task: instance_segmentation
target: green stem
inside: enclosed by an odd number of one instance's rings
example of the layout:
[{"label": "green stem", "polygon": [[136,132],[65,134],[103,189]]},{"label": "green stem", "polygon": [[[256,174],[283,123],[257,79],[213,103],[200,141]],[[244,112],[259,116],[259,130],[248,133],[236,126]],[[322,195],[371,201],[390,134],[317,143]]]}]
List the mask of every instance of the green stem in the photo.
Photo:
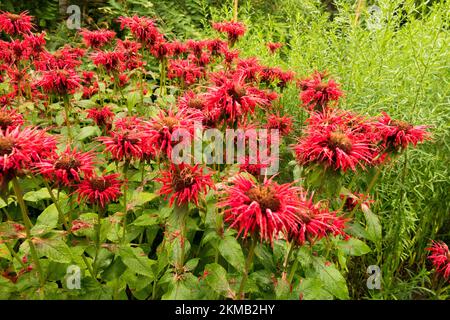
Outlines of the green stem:
[{"label": "green stem", "polygon": [[160,67],[160,93],[161,97],[165,96],[166,92],[165,81],[166,83],[166,70],[167,60],[168,59],[164,58],[161,60]]},{"label": "green stem", "polygon": [[65,117],[66,125],[68,133],[68,138],[69,142],[72,141],[72,132],[70,122],[70,101],[68,95],[64,95],[63,97],[64,103]]},{"label": "green stem", "polygon": [[94,259],[93,264],[93,274],[95,280],[97,278],[98,270],[98,257],[100,249],[101,231],[101,221],[103,212],[103,208],[99,206],[98,207],[97,212],[98,218],[97,216],[96,233],[96,250]]},{"label": "green stem", "polygon": [[12,246],[7,242],[6,241],[4,242],[7,248],[10,252],[13,257],[16,258],[17,261],[21,264],[22,268],[26,268],[26,266],[23,262],[22,260],[14,250]]},{"label": "green stem", "polygon": [[288,282],[291,284],[292,282],[298,267],[299,262],[297,258],[294,261],[294,263],[292,267],[288,278]]},{"label": "green stem", "polygon": [[26,232],[26,237],[29,244],[30,252],[36,266],[41,286],[43,286],[45,282],[44,274],[43,273],[34,243],[32,242],[31,233],[32,224],[28,216],[27,208],[24,201],[21,188],[19,182],[15,176],[12,180],[13,188],[18,202],[21,209],[22,217],[23,218]]},{"label": "green stem", "polygon": [[189,210],[188,209],[188,204],[184,204],[180,205],[175,204],[174,208],[173,217],[174,221],[173,222],[174,227],[179,230],[180,234],[180,248],[179,255],[177,256],[175,264],[176,264],[177,273],[180,274],[184,273],[183,267],[184,269],[185,251],[185,242],[187,237],[186,232],[187,234],[186,227],[186,222]]},{"label": "green stem", "polygon": [[123,170],[123,180],[124,178],[123,184],[124,204],[124,209],[123,226],[122,243],[126,242],[125,241],[126,234],[127,220],[127,211],[128,213],[127,206],[127,198],[128,184],[127,177],[129,165],[129,164],[128,160],[124,163]]},{"label": "green stem", "polygon": [[68,230],[69,232],[70,228],[69,225],[67,223],[64,213],[63,213],[58,201],[55,197],[51,188],[46,180],[44,180],[44,183],[57,210],[59,215],[59,218],[63,223],[67,231]]},{"label": "green stem", "polygon": [[244,274],[243,275],[237,295],[237,299],[242,300],[244,299],[244,293],[243,293],[250,269],[252,262],[253,262],[254,252],[256,245],[257,241],[252,236],[248,255],[245,264]]}]

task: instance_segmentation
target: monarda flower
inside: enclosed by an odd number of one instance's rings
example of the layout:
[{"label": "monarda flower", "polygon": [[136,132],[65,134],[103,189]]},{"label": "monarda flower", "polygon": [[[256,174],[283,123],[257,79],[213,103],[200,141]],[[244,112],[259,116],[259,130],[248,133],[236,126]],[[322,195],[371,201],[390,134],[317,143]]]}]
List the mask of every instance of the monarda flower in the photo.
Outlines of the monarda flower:
[{"label": "monarda flower", "polygon": [[0,59],[4,61],[8,66],[13,64],[18,65],[20,61],[28,60],[32,52],[30,46],[28,42],[24,40],[19,40],[18,39],[8,42],[0,40]]},{"label": "monarda flower", "polygon": [[99,137],[98,140],[102,142],[105,146],[107,152],[111,153],[113,160],[124,161],[130,161],[133,159],[141,159],[146,152],[146,148],[151,145],[150,141],[153,136],[147,135],[145,131],[133,130],[118,130],[114,131],[110,131],[108,136]]},{"label": "monarda flower", "polygon": [[276,84],[277,87],[281,88],[285,88],[289,82],[293,81],[295,76],[295,73],[291,71],[286,71],[286,72],[277,67],[272,68],[268,67],[264,67],[266,68],[262,68],[258,75],[260,80],[261,81],[270,84]]},{"label": "monarda flower", "polygon": [[32,127],[28,127],[21,129],[17,127],[12,129],[0,130],[0,179],[4,182],[25,170],[31,170],[36,162],[38,162],[52,155],[56,147],[56,140],[44,131]]},{"label": "monarda flower", "polygon": [[170,195],[169,204],[171,207],[174,203],[179,206],[191,203],[198,205],[198,200],[200,193],[206,193],[209,188],[215,188],[210,174],[205,174],[203,168],[198,165],[192,166],[188,164],[181,163],[180,165],[171,164],[169,169],[161,172],[161,177],[156,180],[163,184],[158,194],[165,195],[166,200]]},{"label": "monarda flower", "polygon": [[196,116],[196,114],[189,114],[186,109],[180,109],[176,113],[170,110],[166,111],[162,111],[156,116],[151,119],[147,125],[146,129],[152,138],[157,152],[159,156],[165,156],[170,159],[171,158],[172,148],[177,142],[172,140],[172,136],[175,131],[179,129],[185,130],[193,136],[193,125],[195,121],[201,122],[202,118]]},{"label": "monarda flower", "polygon": [[42,51],[34,62],[36,69],[41,71],[57,69],[73,69],[81,64],[83,62],[79,59],[84,56],[84,51],[79,48],[73,48],[69,46],[66,46],[54,52],[53,54],[46,51]]},{"label": "monarda flower", "polygon": [[229,223],[231,228],[238,230],[239,234],[245,237],[249,234],[253,236],[258,237],[263,241],[273,243],[274,238],[277,238],[280,232],[286,235],[297,231],[297,227],[299,222],[298,211],[301,205],[298,194],[300,190],[290,184],[279,184],[270,179],[261,184],[257,183],[242,175],[238,175],[233,179],[232,185],[224,187],[223,198],[218,205],[224,208],[225,222]]},{"label": "monarda flower", "polygon": [[301,195],[302,204],[301,208],[297,213],[300,220],[298,227],[295,231],[289,234],[289,238],[294,240],[298,245],[302,245],[307,241],[311,243],[324,237],[341,235],[347,237],[344,231],[346,220],[342,217],[338,217],[335,212],[331,212],[325,207],[323,207],[321,203],[313,204],[312,197],[308,198],[305,193]]},{"label": "monarda flower", "polygon": [[94,49],[97,49],[102,47],[115,38],[116,33],[114,31],[103,29],[91,31],[86,29],[84,29],[80,31],[81,36],[83,37],[83,41],[87,47],[90,47]]},{"label": "monarda flower", "polygon": [[5,106],[0,109],[0,129],[3,131],[10,129],[10,130],[21,126],[24,122],[23,116],[14,109],[7,108],[6,106]]},{"label": "monarda flower", "polygon": [[229,41],[230,47],[232,47],[238,39],[240,37],[244,35],[246,31],[246,29],[243,23],[239,22],[226,21],[224,22],[217,22],[212,24],[212,27],[216,30],[223,33],[226,33]]},{"label": "monarda flower", "polygon": [[268,42],[266,45],[269,50],[271,54],[274,54],[277,50],[283,46],[283,44],[282,43]]},{"label": "monarda flower", "polygon": [[139,53],[140,47],[141,49],[141,44],[135,41],[125,40],[123,41],[119,39],[116,46],[115,51],[121,51],[124,57],[124,62],[125,69],[129,70],[133,70],[143,65],[142,57]]},{"label": "monarda flower", "polygon": [[210,111],[215,110],[220,110],[217,121],[225,121],[228,123],[233,124],[241,120],[247,115],[254,112],[256,106],[265,107],[269,107],[274,96],[268,95],[263,91],[249,85],[245,83],[243,74],[236,73],[232,78],[224,77],[220,80],[222,84],[218,86],[214,86],[209,88],[205,95],[207,109]]},{"label": "monarda flower", "polygon": [[191,85],[197,82],[203,75],[203,69],[190,61],[191,60],[180,59],[175,60],[170,60],[168,68],[168,76],[170,80],[175,78],[179,79],[180,83],[183,85]]},{"label": "monarda flower", "polygon": [[71,186],[81,181],[82,178],[87,178],[93,175],[94,171],[94,154],[90,152],[80,152],[67,146],[65,150],[59,154],[55,154],[46,159],[36,164],[37,171],[47,179],[65,186]]},{"label": "monarda flower", "polygon": [[52,69],[54,70],[41,71],[42,77],[38,80],[37,85],[43,88],[44,92],[48,93],[52,93],[62,95],[72,94],[80,85],[81,80],[78,74],[72,69]]},{"label": "monarda flower", "polygon": [[380,137],[382,147],[387,151],[399,151],[402,149],[406,149],[409,144],[416,145],[417,143],[429,138],[429,133],[426,131],[427,127],[422,125],[418,126],[414,126],[411,124],[404,121],[396,120],[391,119],[388,114],[384,113],[375,125]]},{"label": "monarda flower", "polygon": [[125,27],[129,28],[134,37],[139,41],[145,45],[150,48],[156,43],[161,42],[164,38],[156,26],[154,20],[144,17],[140,17],[136,15],[132,17],[119,17],[118,21],[120,22],[122,31]]},{"label": "monarda flower", "polygon": [[19,14],[15,14],[8,12],[1,12],[0,17],[0,31],[4,31],[7,35],[16,36],[30,33],[34,26],[31,21],[32,21],[32,17],[28,15],[27,10]]},{"label": "monarda flower", "polygon": [[300,97],[304,107],[310,110],[321,110],[327,108],[331,101],[337,101],[343,94],[338,85],[332,78],[327,81],[324,80],[326,73],[315,72],[312,76],[303,80],[299,81],[299,86],[301,90]]},{"label": "monarda flower", "polygon": [[95,123],[98,126],[103,129],[107,132],[112,129],[112,123],[114,116],[114,114],[108,106],[104,106],[103,108],[92,108],[87,110],[87,114],[88,112],[87,118],[92,119]]},{"label": "monarda flower", "polygon": [[293,122],[292,117],[288,116],[281,116],[273,114],[270,114],[268,118],[266,126],[267,129],[274,129],[279,130],[280,135],[283,136],[287,136],[292,130]]},{"label": "monarda flower", "polygon": [[109,175],[97,176],[93,176],[83,180],[77,187],[76,192],[78,195],[78,200],[79,202],[87,200],[90,204],[99,206],[104,209],[109,203],[117,200],[121,195],[121,183],[118,178],[120,174],[111,174]]},{"label": "monarda flower", "polygon": [[446,280],[450,280],[450,251],[448,247],[444,242],[440,241],[433,241],[432,246],[426,249],[431,253],[428,258],[432,263],[438,273],[442,275]]},{"label": "monarda flower", "polygon": [[122,51],[97,51],[92,54],[92,58],[93,62],[96,66],[102,66],[108,73],[115,72],[120,72],[124,70],[124,66],[123,62],[125,58]]},{"label": "monarda flower", "polygon": [[293,147],[296,153],[297,159],[301,164],[321,164],[328,168],[345,171],[349,168],[355,172],[358,166],[365,168],[365,165],[371,164],[373,148],[371,147],[371,143],[365,136],[356,134],[351,129],[341,128],[332,129],[329,127],[325,127],[320,129],[310,130],[307,135],[301,138],[299,143]]},{"label": "monarda flower", "polygon": [[25,34],[23,39],[27,42],[33,56],[33,57],[37,57],[41,51],[42,52],[44,50],[46,42],[45,38],[46,34],[47,33],[43,32],[39,34]]},{"label": "monarda flower", "polygon": [[228,46],[227,42],[223,41],[219,39],[211,39],[206,42],[208,50],[210,51],[211,55],[216,56],[222,55],[224,52],[228,51]]}]

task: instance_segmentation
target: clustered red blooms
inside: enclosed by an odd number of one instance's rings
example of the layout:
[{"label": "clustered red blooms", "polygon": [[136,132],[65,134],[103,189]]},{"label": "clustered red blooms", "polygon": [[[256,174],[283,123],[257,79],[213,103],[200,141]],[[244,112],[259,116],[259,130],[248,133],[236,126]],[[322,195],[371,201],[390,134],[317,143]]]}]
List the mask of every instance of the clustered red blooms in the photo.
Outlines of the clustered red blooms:
[{"label": "clustered red blooms", "polygon": [[198,205],[199,194],[202,192],[206,193],[209,188],[215,188],[210,174],[206,174],[203,172],[203,168],[198,165],[192,166],[188,164],[181,163],[180,165],[171,164],[167,170],[161,172],[162,177],[157,179],[157,181],[161,182],[162,186],[159,192],[161,195],[165,195],[166,200],[170,194],[169,205],[171,206],[175,203],[179,206],[187,204],[191,202]]},{"label": "clustered red blooms", "polygon": [[260,240],[272,243],[281,234],[297,243],[302,244],[306,241],[312,242],[328,235],[344,235],[345,219],[337,216],[335,212],[330,212],[325,208],[320,208],[320,204],[313,204],[312,200],[307,198],[305,194],[301,189],[290,184],[278,184],[271,179],[258,183],[242,175],[237,175],[230,186],[225,186],[223,193],[223,198],[219,205],[226,208],[224,212],[226,221],[230,223],[230,227],[237,229],[239,234],[244,237],[248,235],[259,236]]},{"label": "clustered red blooms", "polygon": [[[287,86],[297,80],[302,106],[309,115],[293,149],[298,163],[303,166],[319,166],[341,172],[382,165],[393,155],[428,138],[427,128],[392,119],[384,112],[381,117],[370,118],[337,108],[343,93],[339,84],[326,73],[316,71],[310,76],[299,80],[294,72],[263,65],[254,57],[243,58],[238,50],[230,50],[247,31],[241,22],[212,23],[214,29],[227,35],[228,42],[221,39],[187,40],[183,42],[167,39],[160,31],[155,20],[138,16],[118,18],[122,30],[129,30],[128,39],[118,39],[115,32],[105,29],[80,31],[85,48],[66,46],[50,53],[45,49],[45,33],[33,34],[32,18],[25,12],[18,15],[4,12],[0,15],[0,30],[11,36],[11,41],[0,41],[0,81],[8,81],[12,91],[0,97],[0,177],[3,184],[13,177],[30,172],[37,172],[54,185],[78,195],[78,200],[103,208],[120,197],[122,182],[118,174],[100,175],[95,152],[83,152],[70,144],[56,151],[57,142],[54,136],[34,127],[24,127],[24,118],[15,106],[17,98],[27,98],[39,105],[49,106],[55,97],[68,99],[73,93],[92,103],[81,114],[101,129],[102,136],[91,140],[100,148],[104,158],[117,164],[161,165],[157,181],[162,185],[158,192],[169,200],[169,206],[197,205],[207,191],[215,188],[211,172],[199,165],[169,163],[180,130],[192,140],[196,121],[209,128],[277,129],[283,138],[295,138],[294,117],[288,116],[279,97]],[[262,173],[270,165],[257,155],[257,159],[246,158],[237,168],[239,173],[224,186],[220,206],[224,209],[225,221],[243,237],[250,235],[271,243],[280,236],[299,245],[330,236],[345,236],[346,220],[322,201],[315,203],[304,190],[289,183],[281,185]],[[170,84],[177,93],[177,102],[155,112],[144,99],[153,88],[147,85],[147,55],[167,73],[167,79],[160,77],[160,85]],[[150,109],[135,116],[114,113],[124,105],[114,106],[114,102],[105,100],[112,85],[133,93],[142,92],[140,107]],[[345,198],[344,208],[349,211],[359,205],[371,203],[364,195]],[[275,53],[283,43],[266,43],[270,52]],[[93,70],[84,70],[83,61],[90,59],[95,66]],[[73,230],[84,227],[81,223],[73,226]],[[126,102],[132,104],[134,96],[130,95]],[[141,114],[153,114],[145,118]]]},{"label": "clustered red blooms", "polygon": [[444,242],[440,241],[433,241],[431,247],[426,249],[431,252],[428,258],[432,263],[438,273],[442,275],[446,280],[450,280],[450,251],[448,247]]}]

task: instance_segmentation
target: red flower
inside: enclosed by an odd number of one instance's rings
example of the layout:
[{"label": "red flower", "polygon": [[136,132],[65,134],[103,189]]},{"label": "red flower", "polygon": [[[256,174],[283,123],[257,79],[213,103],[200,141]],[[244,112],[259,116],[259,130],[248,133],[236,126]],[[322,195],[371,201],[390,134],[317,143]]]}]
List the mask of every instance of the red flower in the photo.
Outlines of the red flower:
[{"label": "red flower", "polygon": [[33,56],[38,56],[39,53],[44,50],[45,45],[46,43],[45,36],[46,36],[45,32],[43,32],[39,34],[25,34],[24,37],[25,41],[27,42]]},{"label": "red flower", "polygon": [[406,148],[409,144],[416,145],[417,143],[429,138],[429,134],[426,130],[428,126],[414,126],[404,121],[390,119],[389,114],[383,113],[383,115],[375,125],[379,133],[382,147],[388,151],[399,151]]},{"label": "red flower", "polygon": [[28,15],[27,10],[19,14],[15,14],[7,12],[2,12],[0,15],[0,31],[4,31],[7,34],[13,36],[30,33],[34,27],[32,23],[31,24],[32,17]]},{"label": "red flower", "polygon": [[78,194],[78,200],[79,202],[87,200],[90,204],[97,205],[103,208],[109,203],[118,199],[121,194],[120,188],[122,183],[118,180],[119,174],[111,174],[109,175],[97,176],[93,176],[86,179],[81,182],[78,186],[76,191]]},{"label": "red flower", "polygon": [[107,133],[111,129],[112,125],[112,121],[114,117],[114,114],[107,105],[102,108],[92,108],[87,110],[88,113],[87,118],[93,119],[96,125],[100,127],[100,128],[104,128]]},{"label": "red flower", "polygon": [[152,47],[155,43],[159,43],[164,39],[162,34],[159,31],[155,24],[154,20],[144,17],[140,17],[136,15],[132,17],[119,17],[118,21],[121,23],[121,27],[122,31],[125,27],[129,28],[134,37],[139,41],[143,43],[149,47]]},{"label": "red flower", "polygon": [[175,40],[170,43],[171,49],[172,54],[175,56],[179,56],[183,54],[188,50],[187,45],[181,42]]},{"label": "red flower", "polygon": [[70,146],[67,146],[65,150],[58,155],[56,154],[36,164],[39,173],[43,175],[47,179],[58,182],[66,186],[70,186],[77,182],[80,182],[82,177],[86,178],[92,176],[94,172],[94,155],[90,152],[80,152],[75,149],[71,150]]},{"label": "red flower", "polygon": [[160,61],[171,56],[172,56],[172,48],[171,44],[163,40],[161,41],[156,43],[152,46],[150,51],[152,55]]},{"label": "red flower", "polygon": [[172,148],[177,142],[172,141],[172,134],[179,129],[188,130],[189,133],[193,135],[193,127],[194,121],[202,122],[202,119],[195,114],[188,113],[186,109],[181,109],[176,113],[170,110],[166,112],[162,111],[149,122],[146,129],[151,136],[157,150],[158,154],[163,156],[166,155],[169,159],[171,158]]},{"label": "red flower", "polygon": [[278,87],[282,88],[286,87],[288,83],[294,80],[295,73],[291,71],[284,72],[279,68],[275,67],[273,68],[267,67],[262,69],[259,73],[260,80],[267,83],[275,83]]},{"label": "red flower", "polygon": [[30,47],[30,43],[26,41],[22,41],[17,39],[10,42],[0,40],[0,59],[4,61],[8,65],[14,64],[18,65],[19,61],[28,60],[32,52]]},{"label": "red flower", "polygon": [[125,69],[129,70],[133,70],[143,65],[143,63],[141,59],[141,55],[138,53],[140,48],[141,48],[141,44],[137,42],[128,40],[123,41],[119,39],[117,41],[116,51],[121,51],[124,57],[124,61]]},{"label": "red flower", "polygon": [[117,119],[115,122],[115,128],[119,130],[135,130],[135,129],[139,130],[143,130],[144,128],[144,124],[142,119],[134,116],[128,116],[130,117],[125,117]]},{"label": "red flower", "polygon": [[161,172],[161,178],[156,179],[163,184],[158,194],[165,195],[166,200],[170,194],[169,206],[172,206],[174,202],[179,206],[191,202],[198,205],[198,198],[200,193],[206,193],[209,188],[215,188],[210,174],[206,174],[203,172],[203,168],[196,165],[192,166],[188,164],[182,163],[178,165],[171,164],[169,169]]},{"label": "red flower", "polygon": [[433,241],[432,246],[426,249],[431,252],[429,258],[436,269],[437,272],[443,275],[446,280],[449,280],[450,276],[450,251],[448,247],[444,242],[440,241]]},{"label": "red flower", "polygon": [[114,31],[103,29],[91,31],[86,29],[79,31],[83,38],[83,40],[86,46],[92,48],[97,49],[102,47],[110,41],[115,38],[116,33]]},{"label": "red flower", "polygon": [[8,179],[26,169],[29,170],[34,167],[34,163],[51,156],[56,147],[56,141],[53,137],[48,135],[45,131],[30,127],[22,128],[17,127],[12,129],[0,130],[0,179]]},{"label": "red flower", "polygon": [[299,143],[294,148],[298,161],[302,164],[318,163],[336,170],[342,169],[344,172],[350,167],[354,172],[359,164],[363,169],[365,164],[371,164],[372,154],[373,150],[370,140],[365,136],[355,133],[353,129],[347,128],[341,126],[336,128],[326,127],[309,129],[307,135],[301,138]]},{"label": "red flower", "polygon": [[204,40],[198,40],[188,39],[186,43],[187,48],[196,56],[201,56],[203,49],[207,47],[208,42]]},{"label": "red flower", "polygon": [[223,200],[218,205],[226,208],[224,212],[226,222],[230,223],[230,228],[234,228],[245,237],[249,234],[255,236],[259,236],[261,240],[267,241],[272,243],[274,238],[277,238],[280,232],[287,234],[296,231],[299,222],[298,211],[301,205],[298,195],[300,190],[290,184],[284,184],[280,185],[271,180],[266,180],[263,184],[259,184],[241,175],[237,175],[233,180],[233,185],[225,187]]},{"label": "red flower", "polygon": [[269,49],[272,54],[276,53],[274,52],[276,51],[283,46],[283,43],[280,43],[268,42],[266,45],[268,49]]},{"label": "red flower", "polygon": [[119,51],[97,51],[92,54],[92,60],[96,66],[103,66],[108,73],[113,72],[120,72],[124,70],[124,65],[123,63],[125,59],[123,52]]},{"label": "red flower", "polygon": [[281,116],[272,114],[268,116],[268,121],[265,128],[270,129],[275,129],[279,130],[281,136],[285,136],[289,134],[292,130],[292,124],[293,122],[292,117],[288,116]]},{"label": "red flower", "polygon": [[186,85],[190,85],[196,83],[203,75],[203,69],[190,61],[191,60],[178,59],[176,60],[170,60],[168,68],[168,77],[171,79],[176,78],[180,79],[180,81]]},{"label": "red flower", "polygon": [[260,176],[261,175],[265,175],[265,169],[269,168],[272,161],[276,159],[272,158],[274,157],[261,161],[259,155],[255,158],[248,156],[245,157],[245,162],[239,165],[240,171],[245,171],[256,177]]},{"label": "red flower", "polygon": [[311,243],[329,235],[337,236],[338,235],[342,235],[346,237],[344,230],[347,220],[342,217],[338,217],[335,212],[330,212],[326,207],[322,207],[321,203],[313,204],[312,197],[307,198],[306,194],[302,194],[301,198],[302,202],[301,210],[298,211],[298,216],[300,219],[299,226],[296,232],[294,232],[289,235],[297,244],[302,245],[307,241]]},{"label": "red flower", "polygon": [[222,55],[223,53],[228,51],[228,46],[227,42],[223,41],[219,39],[212,39],[210,40],[205,40],[207,41],[206,43],[207,47],[211,54],[211,55],[215,56]]},{"label": "red flower", "polygon": [[370,199],[370,195],[366,194],[356,193],[348,195],[342,194],[340,196],[341,199],[345,199],[344,208],[346,211],[351,212],[358,206],[364,207],[362,206],[368,207],[375,201]]},{"label": "red flower", "polygon": [[40,70],[65,69],[73,69],[78,66],[82,63],[80,59],[84,54],[84,51],[78,48],[73,48],[69,46],[65,46],[64,48],[57,50],[54,54],[44,51],[41,52],[38,59],[35,62],[36,69]]},{"label": "red flower", "polygon": [[239,22],[225,21],[226,22],[221,22],[213,23],[212,26],[215,30],[220,31],[218,32],[226,33],[231,47],[232,47],[239,37],[243,36],[245,33],[246,29],[243,23]]},{"label": "red flower", "polygon": [[301,89],[300,98],[302,101],[304,106],[310,110],[318,110],[325,109],[328,105],[330,101],[337,101],[342,96],[342,92],[340,89],[338,84],[332,79],[327,82],[322,79],[326,76],[326,73],[315,72],[311,77],[300,81],[299,85]]},{"label": "red flower", "polygon": [[113,160],[123,161],[121,160],[128,161],[132,159],[141,159],[145,153],[150,153],[146,149],[151,145],[150,140],[153,138],[144,131],[135,130],[129,129],[118,130],[109,132],[110,136],[99,137],[98,140],[102,142],[105,146],[107,151],[111,153]]},{"label": "red flower", "polygon": [[225,76],[215,81],[216,83],[223,82],[216,86],[209,88],[205,95],[207,109],[210,111],[219,110],[216,121],[224,121],[231,124],[242,119],[249,113],[253,113],[256,106],[259,106],[263,108],[271,105],[271,101],[276,97],[267,94],[263,91],[249,85],[244,82],[244,74],[237,73],[230,78]]},{"label": "red flower", "polygon": [[8,129],[13,129],[17,127],[20,127],[24,122],[23,116],[14,109],[10,109],[5,106],[0,109],[0,129],[4,131]]},{"label": "red flower", "polygon": [[41,86],[46,93],[53,93],[61,95],[72,94],[80,85],[81,80],[77,73],[72,69],[53,69],[46,71],[42,71],[42,77],[37,83],[38,86]]}]

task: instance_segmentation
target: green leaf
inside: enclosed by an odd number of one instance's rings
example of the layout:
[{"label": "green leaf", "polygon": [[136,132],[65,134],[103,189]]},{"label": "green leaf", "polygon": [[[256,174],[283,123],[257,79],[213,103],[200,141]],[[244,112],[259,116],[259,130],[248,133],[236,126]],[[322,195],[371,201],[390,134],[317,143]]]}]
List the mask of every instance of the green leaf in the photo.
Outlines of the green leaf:
[{"label": "green leaf", "polygon": [[155,225],[159,223],[159,215],[156,213],[144,213],[136,219],[132,224],[136,226],[148,226]]},{"label": "green leaf", "polygon": [[301,280],[299,285],[296,289],[292,290],[297,294],[299,299],[306,300],[333,300],[333,295],[328,292],[324,287],[324,283],[318,278],[308,278]]},{"label": "green leaf", "polygon": [[122,259],[123,263],[131,270],[136,273],[142,275],[149,277],[153,279],[154,277],[151,266],[157,262],[153,260],[150,260],[141,248],[135,247],[136,248],[130,247],[123,247],[125,246],[119,248],[119,254]]},{"label": "green leaf", "polygon": [[363,204],[362,203],[361,207],[365,217],[366,221],[367,233],[368,239],[376,243],[380,243],[382,236],[382,229],[378,216],[373,213],[367,205]]},{"label": "green leaf", "polygon": [[326,290],[332,294],[336,297],[340,299],[349,299],[349,295],[348,290],[345,279],[336,267],[332,264],[323,263],[320,259],[315,259],[315,268],[318,272],[319,279],[323,282],[323,286],[325,290]]},{"label": "green leaf", "polygon": [[220,253],[225,259],[229,263],[237,270],[241,273],[244,269],[245,261],[243,251],[239,243],[233,236],[228,236],[220,240],[218,248]]},{"label": "green leaf", "polygon": [[42,188],[36,191],[31,191],[24,194],[23,198],[25,201],[34,202],[38,202],[44,199],[50,199],[51,197],[47,189],[48,188]]},{"label": "green leaf", "polygon": [[86,126],[82,128],[76,138],[77,140],[81,141],[89,137],[93,136],[97,136],[101,134],[101,132],[99,128],[95,126]]},{"label": "green leaf", "polygon": [[58,221],[59,215],[56,207],[55,204],[52,204],[46,208],[39,216],[37,219],[36,223],[31,230],[32,235],[43,234],[53,229],[58,225]]},{"label": "green leaf", "polygon": [[344,240],[338,241],[337,245],[338,245],[339,249],[341,250],[348,255],[355,256],[360,256],[369,253],[371,250],[369,246],[367,244],[360,240],[355,238],[351,238],[346,241]]},{"label": "green leaf", "polygon": [[151,201],[158,197],[159,196],[154,193],[144,192],[140,192],[136,194],[135,194],[132,199],[131,202],[132,202],[134,206],[141,206],[146,203]]},{"label": "green leaf", "polygon": [[5,278],[1,276],[0,277],[0,300],[7,300],[10,296],[13,291],[15,291],[15,287],[13,283]]},{"label": "green leaf", "polygon": [[287,281],[280,278],[278,278],[277,281],[276,288],[275,286],[275,291],[276,299],[279,300],[285,300],[289,298],[290,294],[290,285]]},{"label": "green leaf", "polygon": [[69,263],[72,261],[72,257],[71,250],[63,240],[58,238],[39,238],[34,241],[39,255],[41,256],[45,256],[49,259],[55,262],[64,263]]},{"label": "green leaf", "polygon": [[221,294],[223,294],[231,291],[231,289],[227,279],[227,273],[225,269],[221,265],[214,263],[205,266],[205,271],[207,275],[206,280],[207,284],[215,291]]}]

